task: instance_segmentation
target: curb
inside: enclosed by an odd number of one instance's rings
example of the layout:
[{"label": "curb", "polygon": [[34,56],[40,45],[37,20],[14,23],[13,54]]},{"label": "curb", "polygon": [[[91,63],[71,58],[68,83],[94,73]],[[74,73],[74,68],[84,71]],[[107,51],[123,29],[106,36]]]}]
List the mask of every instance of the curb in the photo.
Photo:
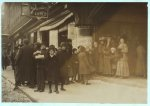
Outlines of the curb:
[{"label": "curb", "polygon": [[[19,87],[17,88],[25,95],[33,102],[39,102],[37,100],[32,97],[27,93]],[[7,78],[6,77],[2,75],[2,77],[8,81],[13,85],[15,86],[15,84]]]}]

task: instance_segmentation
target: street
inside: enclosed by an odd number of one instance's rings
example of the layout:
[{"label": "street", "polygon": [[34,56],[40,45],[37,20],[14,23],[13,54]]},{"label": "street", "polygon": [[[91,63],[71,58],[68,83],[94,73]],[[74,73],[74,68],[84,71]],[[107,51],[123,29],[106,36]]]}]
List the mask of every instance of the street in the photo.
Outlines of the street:
[{"label": "street", "polygon": [[[98,76],[94,78],[93,77],[90,81],[91,85],[84,85],[79,83],[75,83],[68,85],[65,86],[66,90],[67,91],[60,91],[59,94],[56,94],[53,90],[52,94],[49,94],[48,91],[48,86],[47,84],[44,92],[34,92],[34,89],[22,86],[19,88],[24,91],[23,92],[35,101],[38,102],[56,102],[75,103],[136,103],[134,104],[141,103],[147,103],[147,81],[146,79],[138,78],[133,78],[123,79],[111,77],[106,77]],[[14,80],[13,71],[10,69],[3,71],[2,75],[8,80],[13,82],[14,84]]]},{"label": "street", "polygon": [[23,93],[19,90],[15,91],[13,91],[14,86],[12,86],[14,85],[7,80],[8,79],[2,78],[2,102],[31,102],[31,100]]}]

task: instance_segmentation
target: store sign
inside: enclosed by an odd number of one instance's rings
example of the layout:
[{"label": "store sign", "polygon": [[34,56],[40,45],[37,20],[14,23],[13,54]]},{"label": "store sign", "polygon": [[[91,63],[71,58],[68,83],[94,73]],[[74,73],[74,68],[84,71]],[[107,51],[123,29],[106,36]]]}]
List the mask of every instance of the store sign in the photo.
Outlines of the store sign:
[{"label": "store sign", "polygon": [[40,18],[48,18],[48,11],[49,7],[48,3],[22,3],[21,14],[25,16],[33,17]]},{"label": "store sign", "polygon": [[44,18],[48,18],[48,4],[46,3],[31,3],[30,6],[30,15],[33,16]]}]

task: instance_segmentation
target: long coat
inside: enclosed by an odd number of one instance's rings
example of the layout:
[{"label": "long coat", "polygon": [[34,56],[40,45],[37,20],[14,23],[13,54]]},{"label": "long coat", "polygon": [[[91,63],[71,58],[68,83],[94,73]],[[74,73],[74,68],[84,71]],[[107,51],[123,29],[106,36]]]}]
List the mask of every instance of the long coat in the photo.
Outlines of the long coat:
[{"label": "long coat", "polygon": [[59,75],[58,64],[58,58],[54,55],[53,57],[49,56],[47,57],[46,62],[46,77],[48,81],[58,81],[59,76],[60,74]]},{"label": "long coat", "polygon": [[93,47],[93,53],[92,51],[93,57],[94,62],[93,60],[94,64],[94,66],[97,72],[98,72],[99,68],[98,70],[99,62],[99,56],[98,49],[100,48],[96,47]]},{"label": "long coat", "polygon": [[99,57],[98,58],[98,71],[99,75],[101,73],[103,73],[104,69],[104,45],[101,45],[100,43],[98,50]]},{"label": "long coat", "polygon": [[111,75],[112,74],[111,71],[111,56],[110,47],[106,48],[105,46],[104,53],[104,65],[103,69],[104,67],[103,74],[106,75]]},{"label": "long coat", "polygon": [[18,65],[15,65],[16,63],[16,56],[17,56],[19,52],[19,48],[13,55],[14,56],[13,60],[14,58],[13,62],[15,63],[12,63],[16,66],[14,68],[14,72],[15,80],[16,84],[17,84],[21,83],[22,79],[21,73],[22,75],[21,70],[20,71]]},{"label": "long coat", "polygon": [[[40,59],[36,59],[37,72],[36,73],[37,82],[37,86],[39,90],[44,90],[45,86],[45,84],[44,84],[46,77],[45,79],[46,74],[45,76],[46,72],[45,73],[46,62],[46,56],[47,52],[44,48],[44,50],[39,50],[41,51],[40,55],[44,55],[44,58]],[[35,73],[34,72],[34,74],[35,74]]]},{"label": "long coat", "polygon": [[32,47],[28,45],[26,45],[21,48],[20,49],[18,54],[16,58],[16,64],[17,64],[19,69],[22,73],[22,76],[21,74],[23,81],[30,81],[32,77],[33,66],[33,62],[34,58],[33,55],[33,51],[34,51]]},{"label": "long coat", "polygon": [[68,58],[69,60],[66,50],[60,50],[62,51],[58,52],[57,57],[58,55],[58,63],[59,67],[58,65],[60,73],[60,77],[66,78],[67,76],[68,78]]},{"label": "long coat", "polygon": [[79,74],[81,75],[90,74],[90,65],[88,61],[88,56],[87,58],[86,52],[81,52],[78,54],[79,66]]},{"label": "long coat", "polygon": [[138,76],[142,76],[146,75],[146,52],[143,46],[139,45],[136,50],[137,52],[137,56],[136,65],[136,69],[135,74]]}]

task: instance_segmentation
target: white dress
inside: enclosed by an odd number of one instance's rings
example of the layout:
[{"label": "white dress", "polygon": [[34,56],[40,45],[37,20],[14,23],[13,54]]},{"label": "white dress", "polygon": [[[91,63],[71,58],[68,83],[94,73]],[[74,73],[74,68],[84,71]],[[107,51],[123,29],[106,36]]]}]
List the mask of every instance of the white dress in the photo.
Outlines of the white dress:
[{"label": "white dress", "polygon": [[129,70],[128,59],[127,55],[128,51],[128,46],[124,43],[125,44],[120,44],[118,47],[118,49],[121,49],[122,57],[118,60],[117,65],[116,77],[117,76],[124,77],[128,77],[129,75]]}]

